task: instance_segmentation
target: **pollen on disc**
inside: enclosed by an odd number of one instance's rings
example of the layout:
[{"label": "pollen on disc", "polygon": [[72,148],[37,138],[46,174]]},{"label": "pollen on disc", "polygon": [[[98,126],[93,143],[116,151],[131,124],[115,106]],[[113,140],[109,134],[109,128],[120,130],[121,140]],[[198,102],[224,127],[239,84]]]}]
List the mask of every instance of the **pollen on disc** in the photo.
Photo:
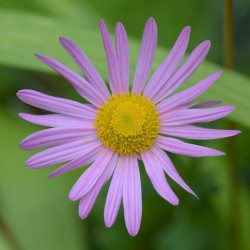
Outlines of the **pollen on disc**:
[{"label": "pollen on disc", "polygon": [[98,133],[98,139],[103,141],[106,147],[111,147],[111,151],[116,151],[121,155],[133,155],[136,153],[140,154],[143,151],[147,149],[151,146],[159,132],[159,123],[158,112],[155,111],[155,106],[149,99],[139,95],[135,95],[133,93],[120,93],[115,95],[111,95],[109,101],[99,108],[95,122]]}]

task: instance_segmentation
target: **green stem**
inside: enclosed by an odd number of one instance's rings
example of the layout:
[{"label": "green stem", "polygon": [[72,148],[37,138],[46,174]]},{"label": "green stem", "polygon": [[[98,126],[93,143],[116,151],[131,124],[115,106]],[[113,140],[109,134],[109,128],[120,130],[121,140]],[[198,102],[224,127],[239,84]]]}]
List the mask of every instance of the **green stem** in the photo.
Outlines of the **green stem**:
[{"label": "green stem", "polygon": [[[227,151],[229,159],[229,233],[230,245],[232,250],[242,249],[241,246],[239,237],[241,228],[239,223],[240,217],[240,211],[239,188],[239,175],[237,168],[237,153],[236,138],[232,137],[227,139]],[[230,69],[234,69],[233,44],[233,5],[232,0],[224,0],[224,33],[224,64],[226,68]],[[227,129],[234,130],[236,126],[234,122],[228,121],[227,124]]]}]

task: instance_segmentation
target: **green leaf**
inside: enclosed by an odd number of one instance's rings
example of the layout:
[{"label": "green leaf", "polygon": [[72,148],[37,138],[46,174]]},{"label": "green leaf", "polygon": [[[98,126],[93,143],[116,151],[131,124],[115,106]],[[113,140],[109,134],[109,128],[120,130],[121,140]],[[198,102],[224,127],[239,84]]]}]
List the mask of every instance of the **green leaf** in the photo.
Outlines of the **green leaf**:
[{"label": "green leaf", "polygon": [[[79,70],[73,61],[60,45],[58,41],[58,36],[64,36],[76,42],[83,50],[91,60],[106,81],[108,78],[106,60],[100,34],[98,30],[98,20],[96,20],[96,28],[90,27],[86,27],[87,25],[76,26],[69,23],[46,17],[15,12],[0,11],[1,28],[0,33],[0,64],[13,67],[44,72],[54,72],[45,65],[44,65],[33,56],[33,53],[40,53],[56,59],[60,61],[69,67],[79,72]],[[243,75],[233,71],[225,70],[223,76],[198,100],[223,100],[224,105],[233,105],[237,107],[233,113],[229,115],[229,119],[246,126],[250,127],[250,118],[249,114],[250,106],[250,80]],[[211,62],[205,61],[197,71],[180,89],[186,88],[198,82],[210,74],[222,68]],[[140,47],[140,41],[133,39],[129,39],[130,47],[130,53],[131,79],[135,69]],[[158,46],[152,70],[153,72],[157,68],[169,53],[169,48]]]}]

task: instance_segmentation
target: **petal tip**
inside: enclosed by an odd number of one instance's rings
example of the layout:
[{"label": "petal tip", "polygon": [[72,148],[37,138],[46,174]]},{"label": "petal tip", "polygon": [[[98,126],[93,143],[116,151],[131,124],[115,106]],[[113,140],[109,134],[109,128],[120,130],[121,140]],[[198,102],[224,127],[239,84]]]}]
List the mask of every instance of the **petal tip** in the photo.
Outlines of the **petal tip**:
[{"label": "petal tip", "polygon": [[40,60],[43,61],[47,59],[47,57],[43,55],[37,53],[33,54]]},{"label": "petal tip", "polygon": [[24,140],[20,142],[19,146],[21,149],[26,151],[27,149],[28,151],[27,147],[25,138]]},{"label": "petal tip", "polygon": [[135,231],[129,230],[128,231],[130,235],[130,236],[135,237],[138,233],[139,229]]},{"label": "petal tip", "polygon": [[69,196],[69,200],[74,201],[78,200],[78,198],[76,194],[74,192],[70,191],[68,198]]},{"label": "petal tip", "polygon": [[46,177],[46,178],[50,179],[58,175],[55,173],[55,171],[51,173]]},{"label": "petal tip", "polygon": [[109,221],[105,219],[104,220],[105,225],[108,229],[109,228],[114,224],[109,220]]},{"label": "petal tip", "polygon": [[100,27],[101,26],[105,26],[105,24],[103,18],[101,18],[99,22]]},{"label": "petal tip", "polygon": [[211,44],[211,41],[210,40],[206,40],[205,39],[204,44],[207,48],[210,48]]},{"label": "petal tip", "polygon": [[124,28],[123,24],[121,22],[117,22],[116,25],[116,29],[120,29]]},{"label": "petal tip", "polygon": [[172,199],[171,202],[172,205],[177,206],[179,205],[179,200],[177,196],[176,198]]},{"label": "petal tip", "polygon": [[22,119],[25,113],[20,113],[22,112],[18,113],[18,117],[19,115]]},{"label": "petal tip", "polygon": [[60,36],[59,38],[59,42],[62,44],[64,44],[68,42],[69,42],[71,41],[67,38]]},{"label": "petal tip", "polygon": [[147,21],[147,22],[151,22],[156,24],[156,22],[154,18],[152,17],[150,17]]},{"label": "petal tip", "polygon": [[189,34],[191,31],[191,26],[186,26],[183,30],[184,32]]}]

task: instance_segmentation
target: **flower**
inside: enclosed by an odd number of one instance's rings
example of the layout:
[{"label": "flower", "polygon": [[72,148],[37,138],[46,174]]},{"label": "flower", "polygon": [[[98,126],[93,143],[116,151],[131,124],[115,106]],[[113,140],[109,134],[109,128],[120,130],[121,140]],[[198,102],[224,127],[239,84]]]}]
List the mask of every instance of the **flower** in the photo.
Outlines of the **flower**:
[{"label": "flower", "polygon": [[197,197],[182,179],[165,151],[195,157],[224,155],[224,153],[214,149],[187,143],[169,136],[200,140],[221,138],[235,135],[241,132],[236,130],[219,130],[200,127],[191,124],[216,120],[229,114],[234,110],[233,106],[206,107],[217,105],[221,101],[214,101],[191,103],[191,101],[202,94],[223,72],[218,71],[191,87],[176,94],[171,94],[190,77],[203,61],[210,47],[210,41],[205,41],[197,46],[185,61],[177,68],[187,48],[190,32],[190,27],[184,28],[177,40],[172,50],[147,83],[155,53],[157,41],[157,27],[154,19],[150,17],[145,26],[140,52],[134,78],[132,90],[129,89],[129,49],[127,35],[122,24],[118,22],[115,32],[115,39],[116,51],[103,20],[100,21],[100,28],[108,63],[109,83],[112,95],[102,78],[86,56],[75,43],[65,38],[60,38],[61,44],[73,58],[82,70],[85,78],[74,72],[54,59],[36,54],[39,59],[67,79],[81,96],[92,104],[84,104],[65,99],[49,96],[33,90],[21,90],[16,94],[22,101],[32,106],[52,112],[53,114],[42,115],[18,114],[24,119],[30,122],[49,127],[53,127],[35,133],[27,137],[20,143],[20,147],[25,150],[30,150],[47,147],[52,147],[36,154],[27,160],[26,166],[30,168],[41,168],[60,163],[67,162],[48,176],[50,178],[65,173],[92,163],[90,167],[85,171],[72,188],[69,195],[70,200],[74,201],[80,199],[79,214],[82,219],[86,218],[90,212],[101,189],[113,174],[106,201],[104,215],[106,227],[110,227],[114,223],[122,200],[123,202],[126,226],[130,235],[135,236],[139,231],[142,213],[141,182],[138,161],[143,161],[147,173],[156,191],[165,199],[173,205],[178,205],[179,201],[177,197],[171,189],[165,177],[165,173],[187,191]]}]

